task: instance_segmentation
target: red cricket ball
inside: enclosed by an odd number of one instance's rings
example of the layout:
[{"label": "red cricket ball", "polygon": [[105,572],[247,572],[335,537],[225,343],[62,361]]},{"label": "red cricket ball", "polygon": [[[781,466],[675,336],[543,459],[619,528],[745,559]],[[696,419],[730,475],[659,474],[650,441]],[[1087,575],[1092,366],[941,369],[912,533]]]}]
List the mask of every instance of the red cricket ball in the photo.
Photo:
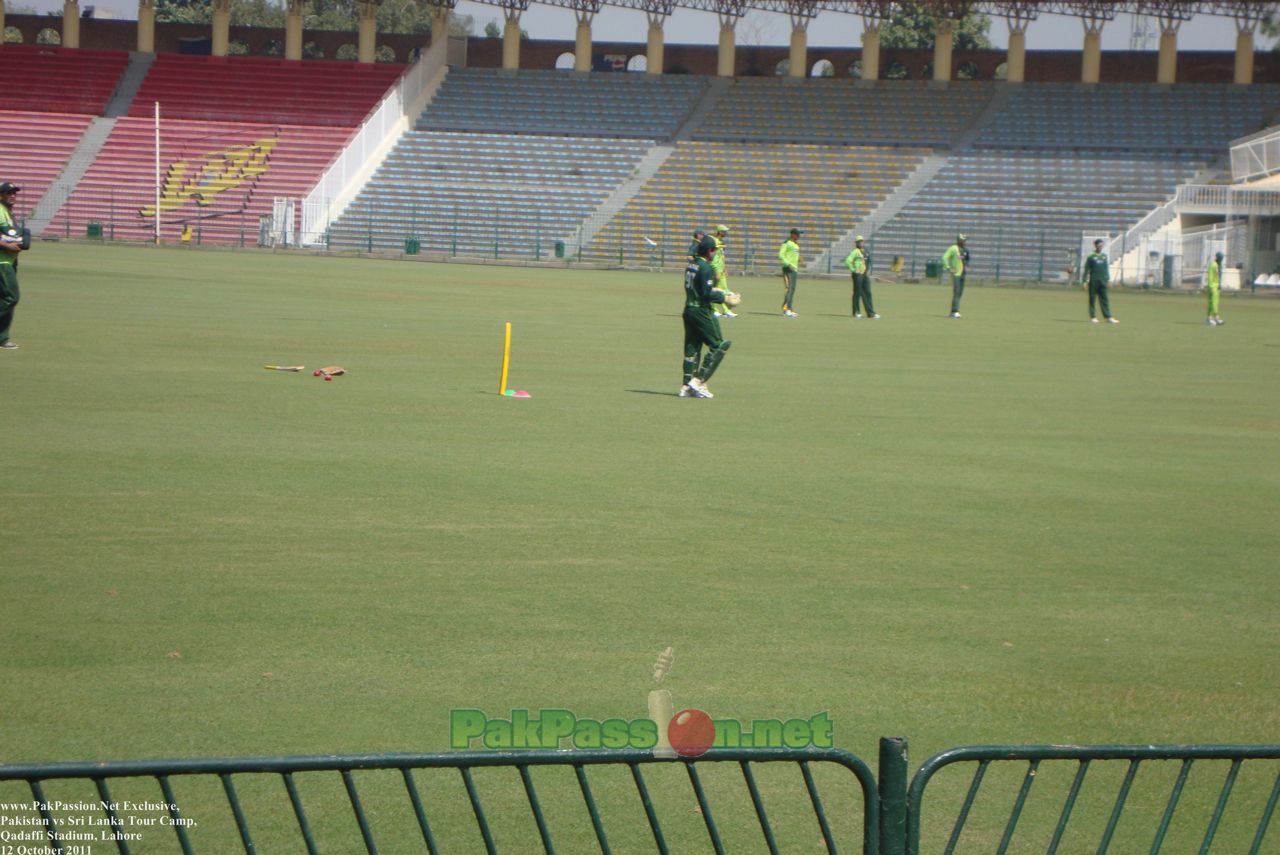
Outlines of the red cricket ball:
[{"label": "red cricket ball", "polygon": [[705,753],[713,744],[715,737],[714,723],[706,712],[696,709],[685,709],[675,714],[667,725],[668,740],[677,753],[684,757],[697,757]]},{"label": "red cricket ball", "polygon": [[324,380],[327,381],[332,381],[333,377],[332,375],[326,374],[324,376]]}]

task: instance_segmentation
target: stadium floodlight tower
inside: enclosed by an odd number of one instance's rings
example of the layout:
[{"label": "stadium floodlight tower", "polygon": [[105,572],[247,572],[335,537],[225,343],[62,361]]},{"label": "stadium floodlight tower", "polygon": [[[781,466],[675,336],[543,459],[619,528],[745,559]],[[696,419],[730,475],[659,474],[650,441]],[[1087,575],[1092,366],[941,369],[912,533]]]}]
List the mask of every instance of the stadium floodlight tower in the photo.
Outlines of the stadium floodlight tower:
[{"label": "stadium floodlight tower", "polygon": [[1080,17],[1084,28],[1084,41],[1082,61],[1081,81],[1085,83],[1096,83],[1100,82],[1101,58],[1101,33],[1106,23],[1114,19],[1119,11],[1124,11],[1123,5],[1108,0],[1067,0],[1053,4],[1054,10]]},{"label": "stadium floodlight tower", "polygon": [[1234,80],[1235,84],[1249,84],[1253,83],[1254,67],[1254,34],[1260,23],[1266,16],[1280,14],[1280,3],[1268,2],[1261,0],[1219,0],[1219,2],[1207,3],[1208,11],[1233,17],[1237,25],[1237,41]]},{"label": "stadium floodlight tower", "polygon": [[1189,20],[1199,11],[1203,4],[1194,0],[1138,0],[1134,14],[1148,16],[1158,21],[1160,28],[1159,57],[1158,61],[1157,82],[1163,84],[1173,84],[1176,80],[1177,48],[1177,32],[1183,22]]},{"label": "stadium floodlight tower", "polygon": [[1006,81],[1020,83],[1025,81],[1026,47],[1026,31],[1031,22],[1037,18],[1043,5],[1039,0],[1005,0],[987,4],[989,10],[1005,18],[1009,29],[1008,50],[1006,64]]}]

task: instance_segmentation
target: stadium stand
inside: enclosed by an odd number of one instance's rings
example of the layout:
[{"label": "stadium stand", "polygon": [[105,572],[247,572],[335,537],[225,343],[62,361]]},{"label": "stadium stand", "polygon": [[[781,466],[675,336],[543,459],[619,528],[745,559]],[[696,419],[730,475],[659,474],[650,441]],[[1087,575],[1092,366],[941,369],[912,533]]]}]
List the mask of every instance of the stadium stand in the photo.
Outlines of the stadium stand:
[{"label": "stadium stand", "polygon": [[979,135],[975,145],[986,148],[1093,149],[1180,151],[1207,157],[1219,156],[1229,140],[1262,129],[1280,108],[1280,85],[1259,84],[1243,87],[1227,84],[1200,84],[1171,87],[1152,84],[1110,84],[1098,86],[1058,83],[1024,84],[1004,111]]},{"label": "stadium stand", "polygon": [[452,68],[440,90],[416,124],[419,129],[477,132],[591,136],[670,140],[708,86],[707,77],[683,75],[589,74],[550,70],[522,70],[518,72],[478,68]]},{"label": "stadium stand", "polygon": [[1026,84],[977,136],[972,150],[953,152],[947,164],[901,211],[871,237],[875,255],[882,260],[901,255],[921,271],[929,259],[939,257],[958,232],[968,233],[972,271],[979,277],[1024,278],[1059,278],[1075,274],[1083,233],[1118,235],[1174,196],[1177,187],[1224,153],[1230,139],[1265,125],[1280,107],[1280,87],[1273,85],[1236,86],[1205,84],[1172,87],[1149,84],[1086,85],[1081,84]]},{"label": "stadium stand", "polygon": [[837,145],[888,145],[948,147],[981,112],[995,91],[990,83],[953,83],[942,89],[918,82],[885,82],[869,88],[849,79],[799,79],[741,78],[722,96],[710,121],[692,132],[695,139],[772,143],[815,143]]},{"label": "stadium stand", "polygon": [[421,249],[467,255],[530,258],[552,254],[554,240],[569,233],[633,171],[652,141],[469,133],[445,133],[417,130],[407,133],[353,203],[329,231],[331,248],[381,251],[401,249],[406,238],[417,238]]},{"label": "stadium stand", "polygon": [[[164,174],[161,218],[172,238],[186,221],[200,229],[201,242],[256,243],[259,218],[271,214],[274,196],[299,196],[305,193],[351,132],[348,128],[287,125],[253,125],[241,122],[208,122],[174,119],[162,123],[161,161]],[[100,223],[105,236],[119,240],[148,240],[154,235],[154,125],[151,119],[121,117],[94,162],[44,232],[80,236],[88,223]]]},{"label": "stadium stand", "polygon": [[694,227],[723,223],[731,226],[731,269],[770,264],[778,246],[792,226],[804,229],[805,256],[812,258],[808,246],[823,246],[848,229],[851,222],[865,215],[915,168],[929,150],[858,146],[766,145],[695,140],[681,143],[648,183],[583,249],[583,259],[606,262],[619,260],[619,246],[633,256],[647,253],[639,248],[644,236],[659,240],[673,260],[681,259]]},{"label": "stadium stand", "polygon": [[121,51],[74,50],[42,45],[4,44],[0,49],[0,74],[9,83],[0,99],[0,108],[17,111],[46,112],[85,114],[92,116],[101,114],[129,60],[128,52]]},{"label": "stadium stand", "polygon": [[20,211],[28,211],[53,183],[92,120],[92,116],[82,113],[64,113],[0,110],[0,124],[4,129],[5,149],[0,161],[3,165],[3,180],[12,180],[23,188],[18,205]]},{"label": "stadium stand", "polygon": [[355,128],[406,66],[395,64],[363,64],[329,61],[288,62],[276,59],[255,57],[216,57],[160,53],[152,65],[128,113],[134,117],[150,116],[155,102],[160,102],[162,117],[171,118]]}]

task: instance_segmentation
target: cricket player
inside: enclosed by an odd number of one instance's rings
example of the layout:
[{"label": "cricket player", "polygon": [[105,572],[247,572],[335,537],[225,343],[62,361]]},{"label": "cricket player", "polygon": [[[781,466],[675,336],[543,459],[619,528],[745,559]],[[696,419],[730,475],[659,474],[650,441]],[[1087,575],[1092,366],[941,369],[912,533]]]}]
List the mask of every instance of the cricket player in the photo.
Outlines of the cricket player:
[{"label": "cricket player", "polygon": [[965,283],[967,251],[965,247],[967,238],[965,234],[958,234],[955,242],[943,255],[942,264],[951,276],[953,291],[949,318],[959,319],[961,315],[959,311],[960,303],[963,294]]},{"label": "cricket player", "polygon": [[869,268],[869,256],[864,249],[864,236],[858,235],[853,249],[845,259],[844,264],[851,274],[853,287],[852,310],[854,318],[863,318],[862,309],[865,309],[866,317],[873,319],[880,319],[879,315],[875,313],[872,303]]},{"label": "cricket player", "polygon": [[803,233],[799,229],[791,228],[789,239],[781,244],[777,256],[781,264],[781,271],[784,290],[784,296],[782,306],[784,316],[793,318],[799,316],[793,311],[794,300],[798,277],[798,269],[800,261],[799,244],[799,238]]},{"label": "cricket player", "polygon": [[1118,324],[1119,320],[1111,316],[1108,291],[1109,277],[1109,261],[1107,255],[1102,251],[1104,240],[1100,238],[1094,241],[1094,252],[1087,257],[1083,266],[1083,281],[1088,290],[1090,323],[1098,324],[1095,303],[1099,305],[1108,324]]},{"label": "cricket player", "polygon": [[1206,322],[1206,326],[1216,326],[1226,323],[1219,317],[1219,304],[1222,269],[1224,256],[1223,252],[1217,252],[1207,268],[1205,275],[1205,287],[1208,301]]},{"label": "cricket player", "polygon": [[693,234],[693,238],[687,249],[686,258],[687,263],[692,262],[697,258],[698,250],[698,246],[703,237],[707,235],[706,229],[699,227],[694,229]]},{"label": "cricket player", "polygon": [[0,186],[0,349],[14,350],[19,347],[9,336],[20,294],[17,276],[18,255],[24,248],[22,235],[13,218],[12,210],[17,194],[22,188],[5,180]]},{"label": "cricket player", "polygon": [[[716,251],[716,243],[713,237],[705,235],[699,243],[697,255],[684,272],[685,304],[682,315],[684,334],[683,383],[678,392],[678,397],[714,398],[705,383],[714,373],[732,343],[723,339],[713,305],[724,301],[727,292],[714,287],[714,272],[710,261]],[[704,356],[701,352],[704,344],[708,348]]]},{"label": "cricket player", "polygon": [[[717,246],[717,250],[710,261],[715,275],[714,287],[727,292],[727,273],[724,249],[724,240],[729,232],[729,226],[721,224],[717,224],[713,236]],[[738,316],[729,306],[722,304],[715,304],[715,310],[720,317],[730,319]]]}]

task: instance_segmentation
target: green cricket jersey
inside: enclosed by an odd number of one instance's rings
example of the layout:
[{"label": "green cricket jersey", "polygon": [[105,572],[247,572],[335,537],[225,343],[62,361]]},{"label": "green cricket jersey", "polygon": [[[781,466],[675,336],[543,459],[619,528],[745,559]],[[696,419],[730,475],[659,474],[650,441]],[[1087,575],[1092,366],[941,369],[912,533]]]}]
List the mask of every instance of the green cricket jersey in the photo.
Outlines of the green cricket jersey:
[{"label": "green cricket jersey", "polygon": [[1084,275],[1083,282],[1087,284],[1109,284],[1109,261],[1107,255],[1101,252],[1093,252],[1087,258],[1084,265]]},{"label": "green cricket jersey", "polygon": [[1216,289],[1220,288],[1221,276],[1221,268],[1219,264],[1216,260],[1211,260],[1207,269],[1205,279],[1206,287],[1212,289]]},{"label": "green cricket jersey", "polygon": [[725,295],[723,291],[714,287],[714,272],[712,266],[705,259],[698,257],[686,267],[684,277],[685,299],[685,308],[711,310],[712,304],[723,302]]},{"label": "green cricket jersey", "polygon": [[860,275],[866,273],[867,269],[866,258],[865,254],[863,250],[855,246],[855,247],[844,260],[844,264],[851,273]]},{"label": "green cricket jersey", "polygon": [[799,245],[794,241],[788,238],[780,247],[778,254],[778,258],[783,266],[792,268],[798,270],[800,256]]},{"label": "green cricket jersey", "polygon": [[942,261],[944,269],[956,276],[964,276],[965,265],[959,245],[954,243],[944,254]]},{"label": "green cricket jersey", "polygon": [[725,267],[725,261],[723,247],[723,242],[717,237],[714,238],[717,248],[715,253],[714,253],[710,262],[712,268],[718,279],[723,272]]},{"label": "green cricket jersey", "polygon": [[[7,233],[11,230],[16,231],[16,227],[10,210],[2,204],[0,204],[0,233]],[[17,258],[18,254],[17,252],[6,250],[0,247],[0,262],[12,262]],[[10,235],[12,239],[19,239],[13,235]]]}]

